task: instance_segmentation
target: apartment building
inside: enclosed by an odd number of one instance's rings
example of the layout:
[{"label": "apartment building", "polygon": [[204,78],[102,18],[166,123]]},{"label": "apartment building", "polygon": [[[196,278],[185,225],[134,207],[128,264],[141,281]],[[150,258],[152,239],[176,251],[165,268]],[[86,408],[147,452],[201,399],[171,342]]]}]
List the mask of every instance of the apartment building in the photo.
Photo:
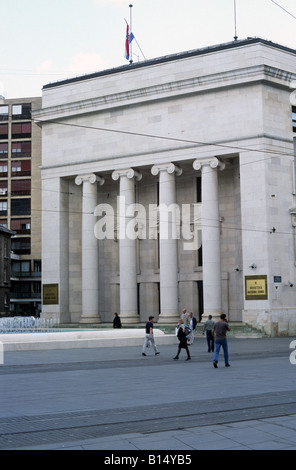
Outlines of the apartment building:
[{"label": "apartment building", "polygon": [[0,225],[14,232],[11,241],[11,280],[10,315],[39,315],[41,307],[41,193],[40,174],[41,152],[41,132],[38,126],[31,121],[31,112],[41,107],[41,98],[9,99],[0,99]]}]

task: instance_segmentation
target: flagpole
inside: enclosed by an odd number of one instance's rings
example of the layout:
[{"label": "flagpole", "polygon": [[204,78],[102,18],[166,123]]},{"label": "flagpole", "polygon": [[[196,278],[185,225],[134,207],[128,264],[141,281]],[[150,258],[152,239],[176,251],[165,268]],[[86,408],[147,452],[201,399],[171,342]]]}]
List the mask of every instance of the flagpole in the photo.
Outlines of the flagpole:
[{"label": "flagpole", "polygon": [[[129,5],[130,11],[130,32],[132,32],[132,11],[133,5],[131,4]],[[132,53],[132,43],[130,43],[130,64],[134,63],[133,62]]]},{"label": "flagpole", "polygon": [[236,0],[234,0],[234,19],[235,33],[234,40],[236,41],[238,40],[237,31],[237,15]]}]

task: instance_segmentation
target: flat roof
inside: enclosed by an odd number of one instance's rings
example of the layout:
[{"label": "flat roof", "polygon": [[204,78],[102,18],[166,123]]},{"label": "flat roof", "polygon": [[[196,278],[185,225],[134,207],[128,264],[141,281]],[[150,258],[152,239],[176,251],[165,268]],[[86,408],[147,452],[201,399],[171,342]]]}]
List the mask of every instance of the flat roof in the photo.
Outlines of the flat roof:
[{"label": "flat roof", "polygon": [[226,43],[206,47],[194,50],[169,55],[147,60],[141,62],[133,63],[93,73],[62,80],[61,81],[53,82],[43,86],[43,89],[53,88],[55,87],[91,79],[115,74],[123,72],[160,64],[173,61],[206,54],[244,46],[247,46],[260,43],[287,52],[291,53],[296,55],[296,50],[273,42],[268,40],[256,37],[251,37],[243,40],[236,40]]}]

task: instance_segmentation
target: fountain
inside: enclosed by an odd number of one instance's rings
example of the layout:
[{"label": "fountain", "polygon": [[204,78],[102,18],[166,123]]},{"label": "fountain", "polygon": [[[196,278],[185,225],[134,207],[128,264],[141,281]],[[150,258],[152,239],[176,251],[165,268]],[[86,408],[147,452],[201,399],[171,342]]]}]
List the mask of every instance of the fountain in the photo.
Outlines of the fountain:
[{"label": "fountain", "polygon": [[59,327],[59,322],[58,318],[39,318],[31,317],[20,317],[17,316],[13,317],[6,317],[0,318],[0,333],[34,333],[34,332],[38,333],[51,331]]}]

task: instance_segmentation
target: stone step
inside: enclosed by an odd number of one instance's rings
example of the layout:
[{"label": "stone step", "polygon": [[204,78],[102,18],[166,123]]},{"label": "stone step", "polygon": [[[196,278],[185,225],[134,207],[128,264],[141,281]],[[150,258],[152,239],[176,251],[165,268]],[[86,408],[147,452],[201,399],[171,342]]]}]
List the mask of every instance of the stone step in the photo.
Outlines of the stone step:
[{"label": "stone step", "polygon": [[[232,331],[228,332],[228,337],[246,337],[255,338],[266,337],[266,334],[244,323],[240,322],[230,322],[229,325]],[[91,324],[87,325],[75,324],[66,324],[60,325],[60,329],[66,329],[70,331],[74,331],[77,329],[82,330],[92,329],[101,330],[108,329],[112,328],[112,324],[108,323],[103,323],[99,324]],[[166,324],[159,325],[155,322],[154,328],[162,331],[166,334],[170,335],[175,333],[175,326],[170,324],[171,325],[164,325]],[[145,323],[139,323],[137,324],[124,324],[122,329],[145,329]],[[202,336],[203,323],[198,323],[195,332],[195,336]]]}]

